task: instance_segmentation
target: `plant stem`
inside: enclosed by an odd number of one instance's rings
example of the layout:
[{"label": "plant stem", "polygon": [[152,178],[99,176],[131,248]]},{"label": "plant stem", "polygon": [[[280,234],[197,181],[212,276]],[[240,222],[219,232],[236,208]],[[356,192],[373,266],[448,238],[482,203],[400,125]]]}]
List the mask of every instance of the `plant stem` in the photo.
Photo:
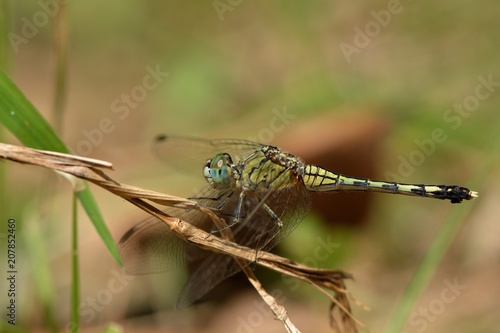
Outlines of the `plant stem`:
[{"label": "plant stem", "polygon": [[79,268],[78,261],[79,257],[78,252],[78,225],[77,212],[78,208],[77,201],[77,196],[74,192],[72,202],[72,272],[71,305],[71,331],[75,333],[79,331]]}]

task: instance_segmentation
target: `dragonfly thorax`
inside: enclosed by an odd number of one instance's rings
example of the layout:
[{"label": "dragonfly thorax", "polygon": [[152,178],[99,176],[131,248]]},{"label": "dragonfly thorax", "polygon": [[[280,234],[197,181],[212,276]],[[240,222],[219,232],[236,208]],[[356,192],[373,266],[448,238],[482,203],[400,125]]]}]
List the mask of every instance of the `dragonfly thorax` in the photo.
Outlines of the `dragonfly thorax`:
[{"label": "dragonfly thorax", "polygon": [[203,172],[206,179],[208,183],[212,185],[214,188],[219,187],[231,187],[234,183],[234,179],[232,176],[232,170],[233,162],[230,155],[225,153],[216,154],[214,158],[207,160]]},{"label": "dragonfly thorax", "polygon": [[254,191],[270,191],[281,190],[295,185],[300,179],[299,169],[303,164],[301,160],[287,153],[280,151],[277,147],[269,146],[263,146],[261,149],[257,150],[246,157],[244,163],[240,163],[237,167],[238,172],[240,176],[236,181],[239,187],[248,189]]}]

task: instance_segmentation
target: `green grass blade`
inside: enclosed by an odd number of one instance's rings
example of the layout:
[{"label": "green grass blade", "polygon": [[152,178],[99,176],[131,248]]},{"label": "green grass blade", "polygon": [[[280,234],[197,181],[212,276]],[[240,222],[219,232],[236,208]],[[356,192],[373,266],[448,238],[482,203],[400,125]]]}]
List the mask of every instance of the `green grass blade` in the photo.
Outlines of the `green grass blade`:
[{"label": "green grass blade", "polygon": [[0,121],[25,145],[33,148],[58,151],[59,152],[69,153],[69,150],[59,138],[51,127],[11,80],[7,77],[3,71],[0,71]]},{"label": "green grass blade", "polygon": [[78,249],[78,225],[77,212],[78,208],[77,201],[77,197],[74,193],[73,198],[72,213],[72,276],[71,299],[71,328],[72,332],[79,332],[79,303],[80,305],[79,296],[79,271],[78,260],[79,256]]},{"label": "green grass blade", "polygon": [[[103,218],[95,200],[93,196],[88,187],[87,183],[85,183],[85,190],[78,192],[78,197],[85,211],[89,218],[93,221],[103,221]],[[98,224],[93,223],[99,235],[107,235],[111,241],[104,241],[105,244],[109,251],[113,256],[119,265],[122,265],[121,259],[118,252],[116,245],[110,235],[109,231],[104,223]],[[85,206],[83,203],[86,202]]]},{"label": "green grass blade", "polygon": [[[441,226],[433,241],[401,298],[385,330],[386,333],[397,333],[402,332],[405,324],[407,322],[413,308],[439,266],[448,249],[473,207],[472,203],[465,203],[458,207],[454,207]],[[493,129],[494,136],[490,141],[490,147],[486,147],[484,151],[488,154],[480,166],[475,174],[477,175],[470,183],[470,188],[480,190],[481,185],[485,183],[485,177],[490,174],[490,171],[498,160],[497,153],[500,149],[500,133],[496,130],[500,124],[500,117]],[[479,191],[479,198],[475,200],[480,200],[481,196],[481,191]]]},{"label": "green grass blade", "polygon": [[[9,78],[0,69],[0,122],[7,128],[25,145],[34,148],[69,153],[69,149],[64,144],[51,127]],[[88,186],[85,186],[85,189],[78,196],[81,203],[88,215],[101,238],[115,260],[121,265],[121,262],[116,245],[107,227]]]},{"label": "green grass blade", "polygon": [[446,252],[471,209],[473,205],[465,205],[463,204],[459,207],[454,207],[441,226],[432,243],[418,267],[412,279],[408,285],[385,331],[387,333],[397,333],[402,332],[403,327],[407,321],[411,311],[434,274]]}]

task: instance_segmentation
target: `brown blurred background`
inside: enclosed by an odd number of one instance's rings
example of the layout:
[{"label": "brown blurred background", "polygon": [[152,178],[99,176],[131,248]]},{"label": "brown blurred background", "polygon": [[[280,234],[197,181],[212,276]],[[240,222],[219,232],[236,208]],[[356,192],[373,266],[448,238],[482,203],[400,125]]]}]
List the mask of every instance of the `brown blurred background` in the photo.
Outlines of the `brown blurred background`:
[{"label": "brown blurred background", "polygon": [[[500,5],[496,2],[444,1],[394,1],[298,3],[282,2],[129,0],[119,3],[95,1],[68,1],[69,38],[67,100],[61,135],[75,153],[112,162],[116,171],[110,175],[121,182],[178,195],[190,195],[195,183],[153,156],[150,148],[153,137],[161,132],[212,138],[241,138],[276,144],[308,161],[349,175],[410,182],[470,185],[471,179],[482,176],[479,200],[462,204],[475,206],[407,323],[406,332],[497,332],[500,328],[499,273],[498,167],[489,175],[477,175],[487,160],[498,154],[487,149],[497,128],[500,73],[498,69]],[[354,314],[374,332],[383,330],[400,296],[447,213],[458,206],[435,200],[378,194],[350,193],[315,195],[312,212],[277,250],[291,259],[323,267],[342,268],[356,277],[348,286],[355,297],[373,309],[368,312],[354,305]],[[203,304],[180,311],[174,309],[177,295],[187,277],[183,269],[154,276],[124,278],[82,211],[79,230],[81,263],[82,332],[101,332],[109,322],[118,322],[128,332],[284,332],[283,327],[262,304],[244,279],[227,281]],[[69,319],[70,265],[70,187],[59,177],[38,168],[6,164],[9,202],[1,207],[21,222],[20,239],[19,326],[27,331],[47,332],[52,317],[63,332]],[[53,90],[53,20],[50,14],[60,6],[54,1],[10,3],[11,32],[26,37],[26,23],[46,12],[49,19],[24,43],[10,46],[8,73],[33,103],[50,121]],[[281,290],[292,321],[305,332],[328,332],[327,301],[310,287],[258,270],[270,290]],[[139,210],[95,187],[94,193],[115,240],[144,216]],[[32,251],[34,241],[45,250],[50,281],[37,282],[37,257]],[[324,243],[335,244],[326,260],[314,257]],[[432,135],[437,128],[447,138],[438,143]],[[45,193],[47,180],[55,187]],[[15,139],[5,134],[7,142],[16,143]],[[464,288],[449,289],[453,282]]]}]

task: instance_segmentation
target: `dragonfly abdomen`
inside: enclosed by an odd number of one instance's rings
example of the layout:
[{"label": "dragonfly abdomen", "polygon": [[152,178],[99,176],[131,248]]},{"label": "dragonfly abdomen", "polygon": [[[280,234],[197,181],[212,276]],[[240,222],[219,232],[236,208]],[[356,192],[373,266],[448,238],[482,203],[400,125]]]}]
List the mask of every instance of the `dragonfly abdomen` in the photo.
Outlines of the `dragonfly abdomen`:
[{"label": "dragonfly abdomen", "polygon": [[321,192],[346,191],[368,191],[416,196],[427,197],[445,200],[449,200],[453,203],[459,203],[463,200],[470,200],[477,196],[476,192],[471,191],[467,188],[454,185],[436,185],[414,184],[409,184],[394,182],[377,181],[365,178],[359,178],[344,176],[314,165],[308,165],[303,168],[303,179],[306,186],[310,191]]}]

